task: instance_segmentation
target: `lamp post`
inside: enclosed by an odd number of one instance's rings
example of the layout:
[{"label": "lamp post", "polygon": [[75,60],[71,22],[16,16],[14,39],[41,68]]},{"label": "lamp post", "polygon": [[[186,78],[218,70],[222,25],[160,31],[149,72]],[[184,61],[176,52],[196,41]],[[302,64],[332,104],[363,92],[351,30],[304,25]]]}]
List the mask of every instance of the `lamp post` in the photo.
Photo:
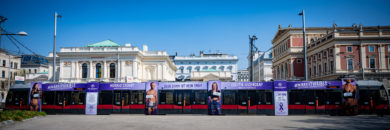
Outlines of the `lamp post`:
[{"label": "lamp post", "polygon": [[305,25],[305,14],[303,9],[302,12],[297,15],[302,15],[302,19],[303,27],[302,32],[303,30],[303,44],[304,60],[304,80],[307,81],[307,76],[308,78],[307,73],[307,66],[306,51],[306,43],[305,32],[306,34]]},{"label": "lamp post", "polygon": [[56,12],[55,13],[54,22],[55,22],[54,27],[54,36],[53,51],[53,72],[52,81],[55,82],[56,80],[56,72],[55,74],[56,68],[56,39],[57,23],[57,18],[60,18],[63,17]]}]

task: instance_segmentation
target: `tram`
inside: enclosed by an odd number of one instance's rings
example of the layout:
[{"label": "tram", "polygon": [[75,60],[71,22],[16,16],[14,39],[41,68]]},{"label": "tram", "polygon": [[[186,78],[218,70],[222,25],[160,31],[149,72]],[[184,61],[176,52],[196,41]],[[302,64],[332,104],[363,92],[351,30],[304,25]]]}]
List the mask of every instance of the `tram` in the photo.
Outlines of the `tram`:
[{"label": "tram", "polygon": [[389,96],[382,82],[377,81],[373,80],[370,80],[366,81],[357,81],[356,83],[358,91],[358,109],[360,114],[375,114],[373,113],[380,114],[389,114],[389,100],[388,98]]},{"label": "tram", "polygon": [[301,81],[297,82],[295,81],[286,82],[288,87],[289,104],[288,106],[290,115],[299,114],[339,114],[342,109],[342,81]]},{"label": "tram", "polygon": [[14,86],[10,88],[8,93],[7,96],[6,100],[5,109],[12,110],[29,110],[29,101],[30,85],[22,84],[15,84]]}]

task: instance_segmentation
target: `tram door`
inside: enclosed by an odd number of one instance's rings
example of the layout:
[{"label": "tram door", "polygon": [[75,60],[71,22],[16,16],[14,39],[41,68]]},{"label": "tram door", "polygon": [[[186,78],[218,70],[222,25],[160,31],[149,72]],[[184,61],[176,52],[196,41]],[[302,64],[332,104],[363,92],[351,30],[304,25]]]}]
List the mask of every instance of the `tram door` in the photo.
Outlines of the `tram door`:
[{"label": "tram door", "polygon": [[342,107],[342,95],[341,91],[333,90],[327,90],[326,93],[326,101],[325,105],[326,113],[331,115],[335,115],[340,114]]},{"label": "tram door", "polygon": [[[273,115],[274,113],[273,96],[273,92],[269,90],[257,90],[256,92],[258,96],[257,97],[256,103],[257,105],[257,112],[255,113],[260,114]],[[251,101],[251,103],[255,103],[255,101]]]},{"label": "tram door", "polygon": [[71,103],[71,99],[72,91],[56,91],[56,112],[59,113],[70,113],[71,111],[71,106],[70,108]]},{"label": "tram door", "polygon": [[191,94],[192,94],[191,90],[178,90],[174,91],[174,106],[175,112],[180,113],[191,113],[191,107],[192,109],[191,101],[192,103],[191,98]]},{"label": "tram door", "polygon": [[114,98],[113,113],[130,113],[130,91],[128,90],[123,90],[121,91],[114,91]]},{"label": "tram door", "polygon": [[255,104],[258,102],[256,101],[258,96],[255,90],[239,90],[237,91],[238,103],[238,114],[256,114],[256,109],[257,109]]},{"label": "tram door", "polygon": [[316,98],[319,98],[315,96],[316,91],[314,90],[305,90],[304,95],[305,93],[305,113],[308,114],[314,114],[315,112],[316,106],[315,102],[316,104]]},{"label": "tram door", "polygon": [[380,95],[378,90],[367,90],[361,89],[363,90],[359,90],[359,101],[358,99],[359,111],[360,113],[371,114],[375,112],[375,107],[378,102],[380,99]]},{"label": "tram door", "polygon": [[85,91],[73,91],[72,95],[71,106],[71,112],[75,114],[84,114],[85,112],[85,101],[86,95]]}]

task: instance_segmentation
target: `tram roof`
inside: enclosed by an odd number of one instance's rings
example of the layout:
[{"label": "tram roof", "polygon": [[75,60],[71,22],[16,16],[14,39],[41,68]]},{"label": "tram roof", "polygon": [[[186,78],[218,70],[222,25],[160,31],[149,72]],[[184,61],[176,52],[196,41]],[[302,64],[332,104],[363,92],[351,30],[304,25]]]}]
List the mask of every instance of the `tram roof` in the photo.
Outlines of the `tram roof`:
[{"label": "tram roof", "polygon": [[382,82],[374,80],[358,80],[360,81],[356,81],[356,84],[359,86],[381,86],[384,84]]}]

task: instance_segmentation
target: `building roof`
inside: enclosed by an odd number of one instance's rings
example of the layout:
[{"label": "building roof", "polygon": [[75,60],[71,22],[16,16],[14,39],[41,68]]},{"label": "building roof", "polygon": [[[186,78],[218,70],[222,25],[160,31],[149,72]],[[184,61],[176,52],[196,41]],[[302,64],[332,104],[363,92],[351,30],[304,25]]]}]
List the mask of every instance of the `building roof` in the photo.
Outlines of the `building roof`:
[{"label": "building roof", "polygon": [[206,70],[201,70],[199,71],[208,72],[216,72],[218,70],[214,69],[204,69]]},{"label": "building roof", "polygon": [[106,41],[102,41],[97,43],[88,44],[87,48],[88,47],[120,47],[121,45],[110,40],[104,40]]}]

